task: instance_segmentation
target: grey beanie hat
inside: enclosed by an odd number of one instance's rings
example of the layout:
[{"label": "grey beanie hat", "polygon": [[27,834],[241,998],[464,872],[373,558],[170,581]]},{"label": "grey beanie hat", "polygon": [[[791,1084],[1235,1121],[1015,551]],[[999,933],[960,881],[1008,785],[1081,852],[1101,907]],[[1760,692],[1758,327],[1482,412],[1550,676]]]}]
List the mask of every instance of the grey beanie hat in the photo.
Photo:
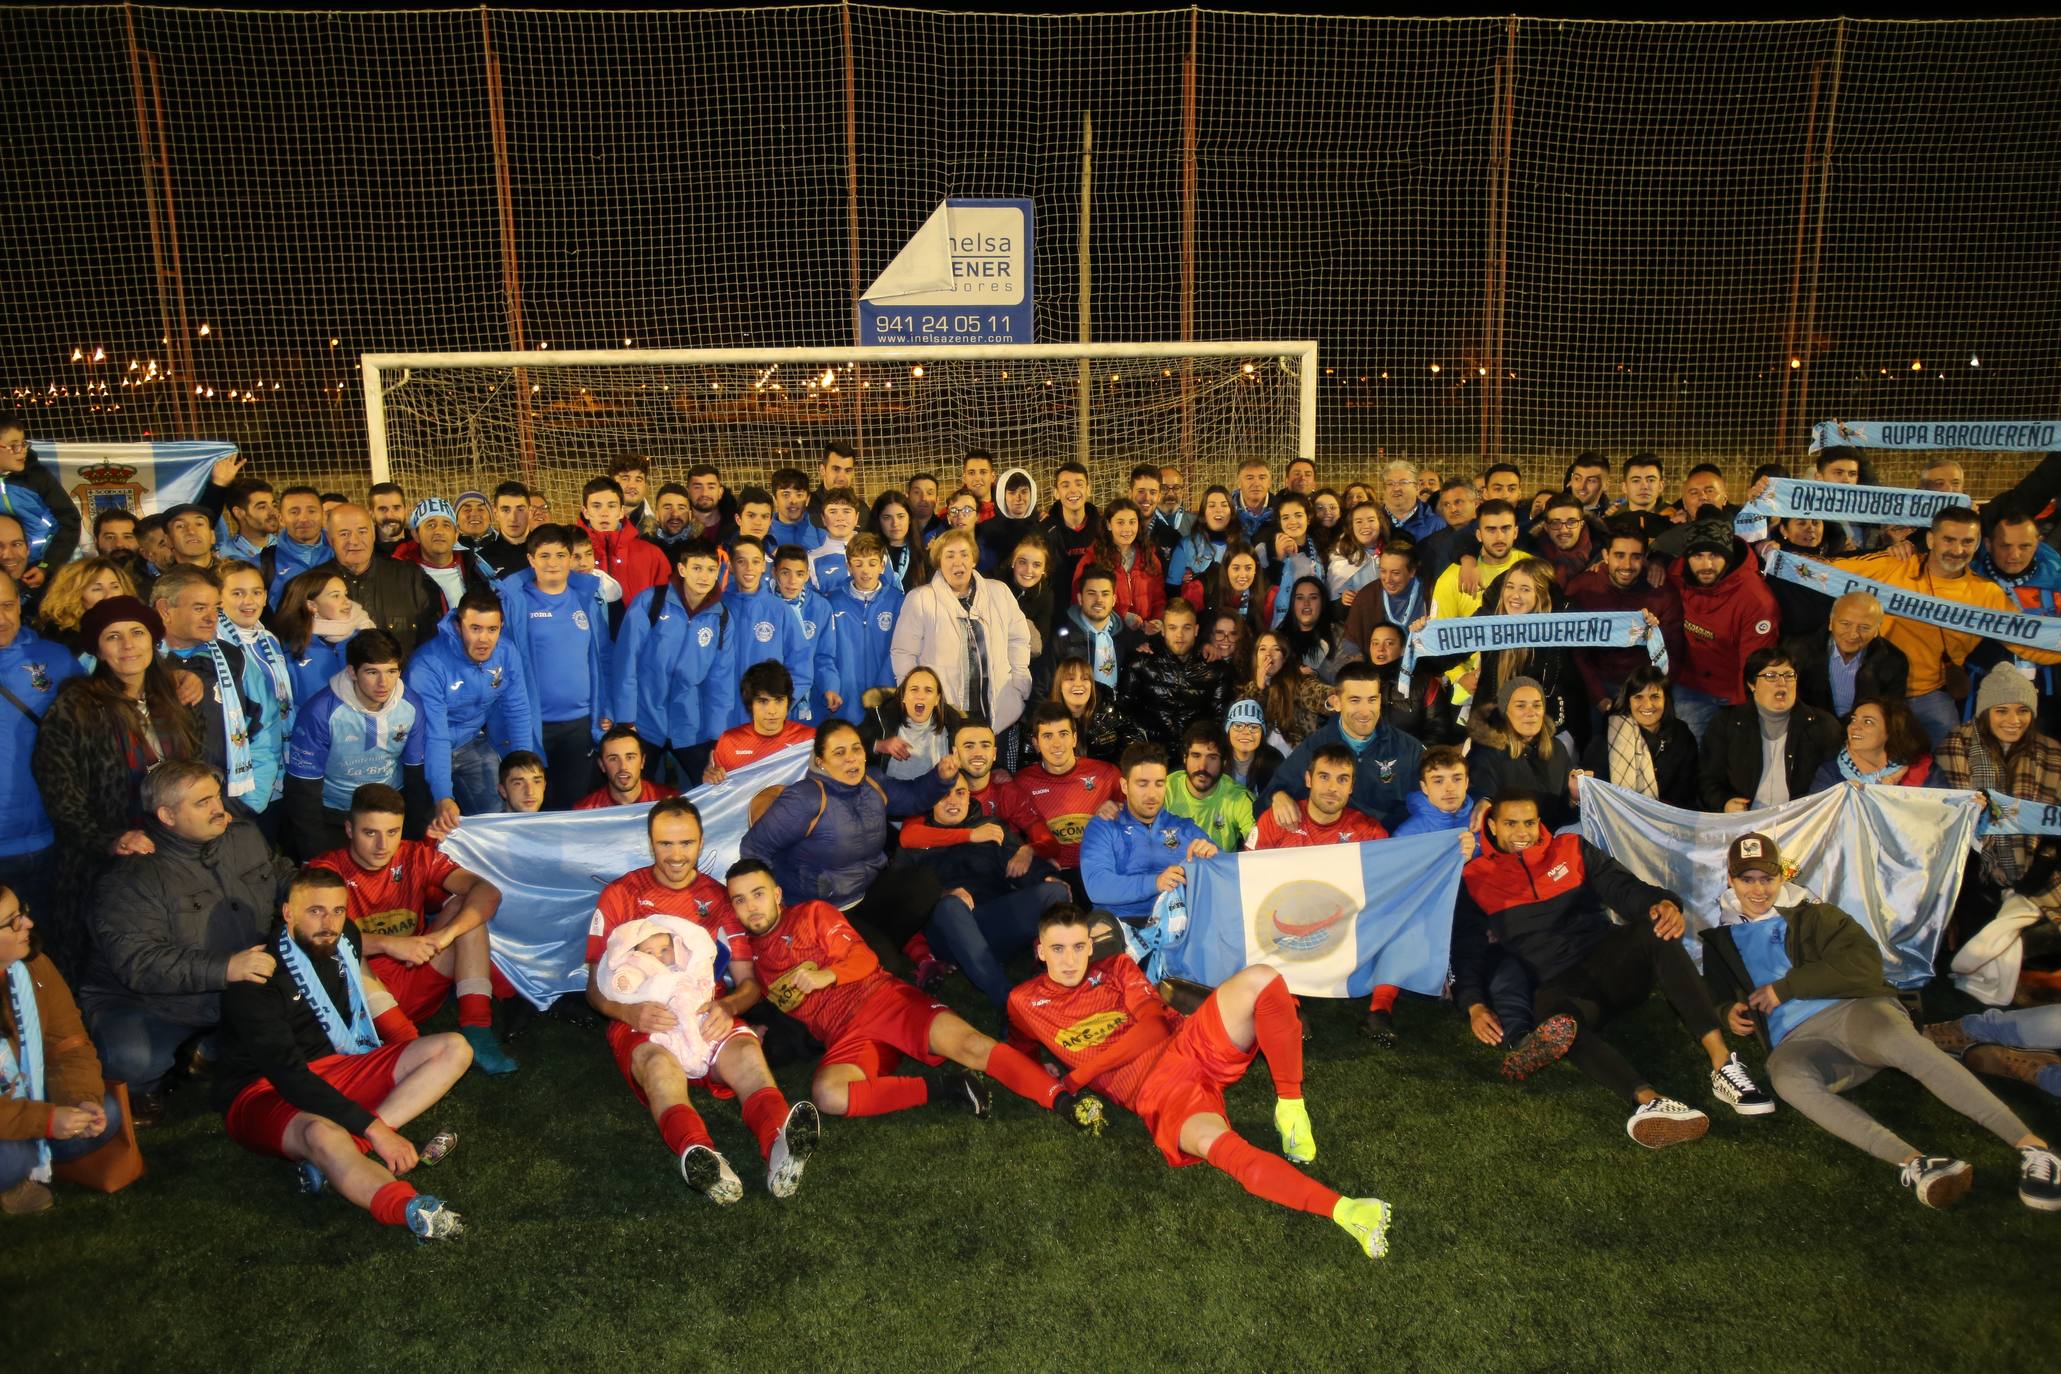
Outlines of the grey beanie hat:
[{"label": "grey beanie hat", "polygon": [[1539,691],[1543,699],[1545,695],[1542,684],[1533,677],[1519,675],[1502,684],[1496,699],[1498,709],[1507,717],[1510,700],[1516,691],[1524,687],[1529,687]]},{"label": "grey beanie hat", "polygon": [[1999,705],[2014,704],[2021,705],[2030,710],[2037,710],[2037,695],[2031,682],[2024,673],[2009,664],[2000,664],[1984,675],[1977,693],[1976,712],[1978,716]]}]

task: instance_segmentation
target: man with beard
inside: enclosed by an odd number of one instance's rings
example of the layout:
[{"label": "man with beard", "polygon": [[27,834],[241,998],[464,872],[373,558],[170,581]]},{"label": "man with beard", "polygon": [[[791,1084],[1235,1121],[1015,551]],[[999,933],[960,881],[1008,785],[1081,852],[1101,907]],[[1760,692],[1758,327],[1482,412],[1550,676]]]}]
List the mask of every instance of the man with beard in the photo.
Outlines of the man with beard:
[{"label": "man with beard", "polygon": [[279,968],[264,980],[234,983],[223,995],[223,1056],[217,1079],[228,1135],[245,1149],[296,1163],[301,1189],[313,1195],[330,1186],[385,1226],[405,1226],[422,1241],[452,1239],[463,1231],[462,1217],[439,1199],[398,1180],[420,1163],[436,1163],[456,1142],[456,1136],[441,1133],[421,1152],[398,1130],[441,1100],[470,1063],[470,1049],[459,1035],[420,1036],[362,961],[362,938],[349,917],[345,879],[328,869],[304,869],[293,878],[268,947]]},{"label": "man with beard", "polygon": [[1282,824],[1278,809],[1271,807],[1261,815],[1247,843],[1254,850],[1319,846],[1337,843],[1357,843],[1388,838],[1388,828],[1350,806],[1355,778],[1355,759],[1352,751],[1343,744],[1329,744],[1312,752],[1304,778],[1306,797],[1299,805],[1300,817],[1292,824]]},{"label": "man with beard", "polygon": [[1231,751],[1223,729],[1212,720],[1198,720],[1188,728],[1181,740],[1184,768],[1168,777],[1165,807],[1170,813],[1191,820],[1221,851],[1239,850],[1256,827],[1253,793],[1241,784],[1223,779],[1223,761]]},{"label": "man with beard", "polygon": [[1745,701],[1744,664],[1749,655],[1777,643],[1779,620],[1775,599],[1745,545],[1735,538],[1729,525],[1712,520],[1699,523],[1689,529],[1684,555],[1669,570],[1682,604],[1683,655],[1672,662],[1676,713],[1700,742],[1712,718],[1722,709]]},{"label": "man with beard", "polygon": [[688,540],[703,535],[704,526],[697,517],[688,488],[676,483],[668,483],[660,488],[654,501],[652,522],[642,537],[659,548],[666,556],[669,565],[674,562],[678,548]]},{"label": "man with beard", "polygon": [[[1621,510],[1611,517],[1601,566],[1582,573],[1566,583],[1570,605],[1577,610],[1601,613],[1642,610],[1658,622],[1671,664],[1682,662],[1686,653],[1683,635],[1683,607],[1680,593],[1671,581],[1655,587],[1647,576],[1648,538],[1639,525]],[[1610,711],[1618,689],[1633,671],[1651,660],[1643,645],[1624,648],[1589,647],[1574,655],[1592,705],[1601,713]]]},{"label": "man with beard", "polygon": [[322,506],[318,492],[311,486],[298,485],[285,488],[278,496],[279,534],[260,553],[256,560],[275,604],[279,593],[294,577],[332,560],[334,554],[325,532]]},{"label": "man with beard", "polygon": [[[2021,506],[1991,504],[1986,513],[1988,532],[1972,566],[1979,575],[1991,578],[2021,608],[2036,615],[2061,616],[2061,553],[2041,540],[2038,524]],[[2049,735],[2061,733],[2061,676],[2051,667],[2036,668],[2028,663],[2019,665],[2037,682],[2041,700],[2040,723]],[[1951,463],[1953,484],[1935,489],[1959,491],[1959,466]]]},{"label": "man with beard", "polygon": [[233,484],[226,497],[225,514],[233,532],[218,543],[217,556],[256,563],[278,532],[282,524],[272,484],[256,478],[242,478]]},{"label": "man with beard", "polygon": [[1229,704],[1232,690],[1229,665],[1206,659],[1197,646],[1199,623],[1193,607],[1185,599],[1172,598],[1166,606],[1159,643],[1155,651],[1134,656],[1125,686],[1129,715],[1144,728],[1147,737],[1166,748],[1174,745],[1191,722],[1220,720]]},{"label": "man with beard", "polygon": [[573,804],[573,810],[591,810],[663,800],[677,795],[676,789],[646,780],[644,775],[646,756],[642,740],[632,727],[617,724],[604,734],[600,746],[600,764],[605,784]]},{"label": "man with beard", "polygon": [[[1927,553],[1902,554],[1889,551],[1836,560],[1841,569],[1922,594],[1993,611],[2022,612],[2024,608],[1993,580],[1972,570],[1980,542],[1980,518],[1967,506],[1941,508],[1933,518]],[[1886,622],[1881,635],[1904,653],[1909,665],[1909,706],[1936,747],[1961,721],[1955,697],[1946,688],[1945,665],[1963,666],[1981,640],[1975,636],[1892,615]],[[2061,654],[2024,645],[2011,645],[2012,654],[2038,664],[2061,664]]]},{"label": "man with beard", "polygon": [[372,485],[368,492],[368,502],[375,529],[377,552],[380,556],[391,556],[393,552],[406,537],[406,519],[409,508],[403,489],[394,482],[383,482]]}]

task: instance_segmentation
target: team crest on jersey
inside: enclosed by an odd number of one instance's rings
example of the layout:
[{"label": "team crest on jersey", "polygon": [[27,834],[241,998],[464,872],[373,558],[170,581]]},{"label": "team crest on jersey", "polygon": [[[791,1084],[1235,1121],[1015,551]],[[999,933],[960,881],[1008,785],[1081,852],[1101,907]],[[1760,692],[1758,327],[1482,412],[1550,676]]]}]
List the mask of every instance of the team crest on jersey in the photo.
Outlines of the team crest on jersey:
[{"label": "team crest on jersey", "polygon": [[876,623],[880,631],[885,632],[892,630],[894,621],[893,613],[882,609],[876,616]]},{"label": "team crest on jersey", "polygon": [[1093,791],[1096,785],[1096,779],[1090,776],[1083,776],[1080,780],[1080,786],[1085,790]]},{"label": "team crest on jersey", "polygon": [[406,742],[410,727],[406,725],[398,725],[393,730],[391,736],[392,742],[397,748]]},{"label": "team crest on jersey", "polygon": [[755,639],[761,643],[769,643],[774,636],[776,627],[770,622],[765,621],[755,623],[753,631]]},{"label": "team crest on jersey", "polygon": [[585,610],[575,609],[571,617],[573,623],[580,631],[585,632],[590,629],[590,622]]},{"label": "team crest on jersey", "polygon": [[40,692],[48,691],[51,685],[46,664],[31,662],[24,665],[33,691]]},{"label": "team crest on jersey", "polygon": [[1396,774],[1396,759],[1378,759],[1374,761],[1379,779],[1384,784],[1389,784],[1394,782]]},{"label": "team crest on jersey", "polygon": [[1170,850],[1176,848],[1179,842],[1178,832],[1172,826],[1160,830],[1161,839],[1164,846]]},{"label": "team crest on jersey", "polygon": [[697,915],[704,917],[708,916],[712,903],[706,900],[695,899],[694,904],[696,909]]},{"label": "team crest on jersey", "polygon": [[706,649],[712,642],[714,635],[713,627],[701,626],[697,632],[696,640],[698,647]]},{"label": "team crest on jersey", "polygon": [[812,640],[816,634],[817,626],[812,622],[804,620],[800,623],[803,630],[805,640]]},{"label": "team crest on jersey", "polygon": [[504,669],[500,666],[490,666],[488,670],[490,690],[498,690],[503,686]]}]

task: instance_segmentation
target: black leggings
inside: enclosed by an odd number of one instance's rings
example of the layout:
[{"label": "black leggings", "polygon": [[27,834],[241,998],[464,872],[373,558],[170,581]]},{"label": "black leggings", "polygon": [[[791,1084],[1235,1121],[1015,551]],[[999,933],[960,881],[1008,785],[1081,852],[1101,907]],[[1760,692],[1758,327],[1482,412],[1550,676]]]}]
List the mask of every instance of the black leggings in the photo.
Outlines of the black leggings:
[{"label": "black leggings", "polygon": [[1660,940],[1647,920],[1635,919],[1630,925],[1613,928],[1577,965],[1540,985],[1533,1005],[1538,1024],[1558,1014],[1574,1018],[1579,1030],[1566,1057],[1584,1074],[1636,1107],[1638,1091],[1650,1087],[1647,1081],[1599,1032],[1609,1021],[1644,1004],[1657,982],[1663,995],[1697,1040],[1719,1029],[1718,1015],[1703,982],[1679,940]]},{"label": "black leggings", "polygon": [[943,891],[935,873],[914,863],[893,863],[876,878],[861,901],[846,913],[846,919],[868,943],[888,971],[906,977],[914,968],[902,947],[928,925]]}]

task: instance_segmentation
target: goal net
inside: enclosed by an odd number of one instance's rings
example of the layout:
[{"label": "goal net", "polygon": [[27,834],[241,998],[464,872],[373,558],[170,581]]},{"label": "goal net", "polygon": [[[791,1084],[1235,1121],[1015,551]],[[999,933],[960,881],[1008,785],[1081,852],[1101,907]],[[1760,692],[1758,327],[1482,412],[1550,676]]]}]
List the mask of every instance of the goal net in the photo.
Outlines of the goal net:
[{"label": "goal net", "polygon": [[655,482],[676,481],[697,461],[716,464],[732,487],[763,482],[773,469],[790,465],[813,475],[824,444],[837,440],[857,445],[862,487],[873,493],[929,470],[949,489],[969,448],[986,448],[1001,469],[1024,465],[1047,492],[1054,468],[1071,458],[1085,462],[1099,500],[1126,489],[1130,468],[1144,462],[1181,465],[1191,489],[1232,478],[1240,461],[1258,456],[1276,467],[1315,452],[1317,347],[1314,341],[1246,341],[1221,343],[1050,345],[897,349],[683,350],[367,355],[361,360],[372,477],[399,482],[409,493],[482,489],[511,478],[542,487],[558,512],[571,510],[581,485],[621,453],[644,455]]}]

